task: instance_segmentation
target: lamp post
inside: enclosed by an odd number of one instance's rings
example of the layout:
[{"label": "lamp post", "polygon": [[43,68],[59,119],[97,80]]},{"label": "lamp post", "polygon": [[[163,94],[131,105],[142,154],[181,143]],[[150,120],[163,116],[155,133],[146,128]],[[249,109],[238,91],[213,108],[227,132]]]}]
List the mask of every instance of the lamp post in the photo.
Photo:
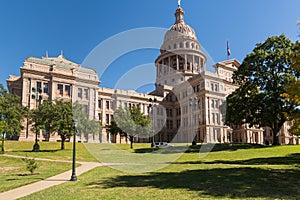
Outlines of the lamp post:
[{"label": "lamp post", "polygon": [[[34,87],[32,89],[32,93],[33,93],[31,97],[36,100],[36,110],[37,108],[38,110],[41,103],[41,99],[42,101],[43,97],[41,93],[42,93],[42,89],[40,88],[39,87],[37,91],[36,91]],[[40,128],[38,127],[36,127],[35,140],[35,142],[33,146],[33,150],[31,151],[36,152],[40,151],[40,147],[38,143],[38,133],[40,132]]]},{"label": "lamp post", "polygon": [[72,169],[72,173],[70,181],[77,181],[76,172],[76,137],[77,127],[77,123],[78,123],[76,119],[74,119],[73,122],[74,129],[73,144],[73,154]]},{"label": "lamp post", "polygon": [[155,112],[154,114],[154,109],[155,103],[158,101],[156,100],[158,99],[154,98],[155,99],[149,98],[149,102],[150,102],[149,108],[151,108],[152,118],[152,130],[153,128],[152,132],[153,131],[151,139],[151,147],[154,147],[155,146],[154,139],[154,127],[155,129],[154,122],[155,122],[154,118]]}]

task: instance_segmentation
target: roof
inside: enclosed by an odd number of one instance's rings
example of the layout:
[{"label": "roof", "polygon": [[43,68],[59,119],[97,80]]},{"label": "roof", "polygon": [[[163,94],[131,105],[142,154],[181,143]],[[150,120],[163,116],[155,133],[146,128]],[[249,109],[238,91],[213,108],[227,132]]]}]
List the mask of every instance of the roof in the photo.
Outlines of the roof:
[{"label": "roof", "polygon": [[40,58],[34,57],[28,57],[25,61],[39,64],[48,65],[55,65],[59,67],[70,69],[75,69],[80,72],[91,74],[97,74],[97,72],[95,70],[88,68],[83,67],[79,64],[73,62],[66,59],[64,56],[61,55],[57,57],[44,57]]}]

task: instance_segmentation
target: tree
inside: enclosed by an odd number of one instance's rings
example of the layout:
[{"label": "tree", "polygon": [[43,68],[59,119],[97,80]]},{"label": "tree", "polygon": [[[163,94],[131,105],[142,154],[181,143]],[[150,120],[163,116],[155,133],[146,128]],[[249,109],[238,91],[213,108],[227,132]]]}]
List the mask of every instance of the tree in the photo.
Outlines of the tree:
[{"label": "tree", "polygon": [[52,101],[48,100],[44,100],[42,104],[39,105],[35,111],[33,111],[32,120],[35,124],[34,125],[36,131],[38,131],[42,129],[44,129],[46,133],[46,140],[49,140],[51,134],[52,135],[57,129],[57,111],[55,106]]},{"label": "tree", "polygon": [[[298,106],[300,106],[300,82],[299,78],[300,70],[300,44],[298,41],[295,45],[294,52],[295,53],[292,59],[293,60],[292,69],[296,70],[297,72],[296,76],[294,77],[293,78],[290,84],[286,86],[287,91],[284,95],[288,101],[292,101],[294,103]],[[295,134],[296,135],[300,135],[300,113],[299,108],[291,117],[291,118],[293,121],[293,125],[291,129],[290,128],[291,133]]]},{"label": "tree", "polygon": [[7,126],[6,121],[0,121],[0,131],[2,143],[1,146],[2,152],[4,152],[4,148],[5,134],[5,130]]},{"label": "tree", "polygon": [[120,107],[116,110],[114,118],[118,127],[122,130],[121,133],[122,134],[129,139],[130,143],[130,148],[134,148],[133,147],[134,138],[139,135],[140,137],[144,137],[148,136],[151,131],[151,122],[149,118],[141,113],[140,109],[134,106],[131,108],[124,109]]},{"label": "tree", "polygon": [[126,134],[122,131],[123,130],[119,128],[116,121],[113,119],[111,122],[111,124],[106,126],[107,129],[110,134],[114,135],[118,135],[118,134],[122,137],[126,136],[125,137],[127,138]]},{"label": "tree", "polygon": [[83,105],[79,104],[79,102],[75,102],[73,105],[73,109],[72,110],[73,114],[73,118],[77,120],[78,122],[77,129],[79,133],[85,135],[83,136],[88,137],[89,134],[92,134],[94,138],[96,134],[97,135],[99,136],[101,133],[101,126],[100,122],[94,120],[90,120],[88,117],[87,113],[85,112],[84,111]]},{"label": "tree", "polygon": [[71,136],[74,135],[73,118],[72,107],[72,102],[70,101],[55,100],[54,105],[55,120],[54,123],[54,130],[57,131],[61,138],[61,150],[64,150],[65,148],[65,140]]},{"label": "tree", "polygon": [[227,125],[234,124],[238,125],[247,123],[251,126],[258,125],[261,127],[270,127],[273,132],[273,145],[279,144],[278,138],[278,134],[282,126],[287,120],[291,113],[295,111],[296,105],[292,102],[286,100],[283,95],[286,91],[286,85],[289,85],[296,73],[291,67],[294,44],[283,35],[268,38],[264,43],[258,43],[252,53],[248,54],[239,68],[233,75],[234,84],[236,82],[240,86],[237,90],[227,97],[226,122]]},{"label": "tree", "polygon": [[4,153],[4,145],[5,135],[8,136],[12,136],[19,135],[21,130],[23,129],[22,122],[26,114],[26,107],[22,106],[20,102],[20,98],[16,95],[7,93],[7,92],[4,88],[0,83],[0,129],[2,136],[2,150]]},{"label": "tree", "polygon": [[85,135],[88,137],[89,134],[92,134],[93,136],[94,141],[95,139],[96,134],[99,138],[99,135],[101,135],[101,129],[102,131],[101,125],[99,121],[91,120],[87,120],[87,127],[85,131]]}]

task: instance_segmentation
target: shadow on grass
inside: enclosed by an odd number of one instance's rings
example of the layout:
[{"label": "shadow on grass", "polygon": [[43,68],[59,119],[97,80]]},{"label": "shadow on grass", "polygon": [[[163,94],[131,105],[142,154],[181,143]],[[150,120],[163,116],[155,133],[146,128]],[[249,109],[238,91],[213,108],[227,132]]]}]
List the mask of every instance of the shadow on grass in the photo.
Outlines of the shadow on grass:
[{"label": "shadow on grass", "polygon": [[56,149],[54,150],[40,150],[36,152],[35,152],[31,150],[14,150],[9,152],[19,152],[32,153],[32,152],[37,153],[42,152],[40,153],[45,152],[50,152],[51,153],[52,152],[65,151],[60,149]]},{"label": "shadow on grass", "polygon": [[[214,144],[214,146],[211,152],[224,151],[234,151],[242,149],[250,149],[263,148],[267,148],[271,146],[260,145],[258,144]],[[190,153],[199,152],[200,150],[200,149],[205,151],[205,144],[200,144],[202,145],[195,145],[189,146],[188,151],[187,149],[186,153]]]},{"label": "shadow on grass", "polygon": [[176,146],[178,147],[174,147],[158,148],[144,148],[136,149],[135,148],[134,153],[148,153],[165,154],[172,154],[181,153],[185,152],[188,148],[189,147],[180,146]]},{"label": "shadow on grass", "polygon": [[290,154],[284,157],[276,157],[262,158],[258,158],[243,160],[233,160],[235,161],[225,160],[206,161],[202,161],[182,162],[175,162],[172,164],[230,164],[249,165],[299,165],[300,167],[300,153],[293,153],[295,154]]},{"label": "shadow on grass", "polygon": [[300,170],[272,170],[257,168],[216,168],[212,169],[187,170],[180,172],[173,172],[169,173],[165,172],[158,172],[141,175],[131,175],[119,176],[102,181],[90,183],[89,186],[92,188],[99,188],[134,187],[145,187],[163,189],[185,189],[189,191],[194,191],[199,192],[199,197],[202,195],[209,195],[213,197],[246,198],[281,198],[295,199],[299,198],[300,194],[299,183],[300,185]]},{"label": "shadow on grass", "polygon": [[163,148],[159,149],[151,148],[144,148],[136,149],[135,148],[134,153],[152,153],[152,152],[164,154],[183,153],[181,152],[190,153],[198,153],[200,150],[206,152],[206,146],[210,152],[225,151],[234,151],[242,149],[249,149],[262,148],[266,148],[270,146],[259,145],[257,144],[214,144],[212,151],[211,148],[210,150],[211,144],[207,146],[204,144],[201,145],[183,146],[178,146]]}]

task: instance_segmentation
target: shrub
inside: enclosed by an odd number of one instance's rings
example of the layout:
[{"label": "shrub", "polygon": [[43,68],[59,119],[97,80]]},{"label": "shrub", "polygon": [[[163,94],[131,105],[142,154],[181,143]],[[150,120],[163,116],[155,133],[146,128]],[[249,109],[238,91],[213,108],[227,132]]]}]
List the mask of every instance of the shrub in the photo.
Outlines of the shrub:
[{"label": "shrub", "polygon": [[22,159],[27,165],[26,164],[26,168],[32,175],[34,172],[39,166],[35,159],[34,158],[30,158],[26,157],[27,158],[22,158]]}]

